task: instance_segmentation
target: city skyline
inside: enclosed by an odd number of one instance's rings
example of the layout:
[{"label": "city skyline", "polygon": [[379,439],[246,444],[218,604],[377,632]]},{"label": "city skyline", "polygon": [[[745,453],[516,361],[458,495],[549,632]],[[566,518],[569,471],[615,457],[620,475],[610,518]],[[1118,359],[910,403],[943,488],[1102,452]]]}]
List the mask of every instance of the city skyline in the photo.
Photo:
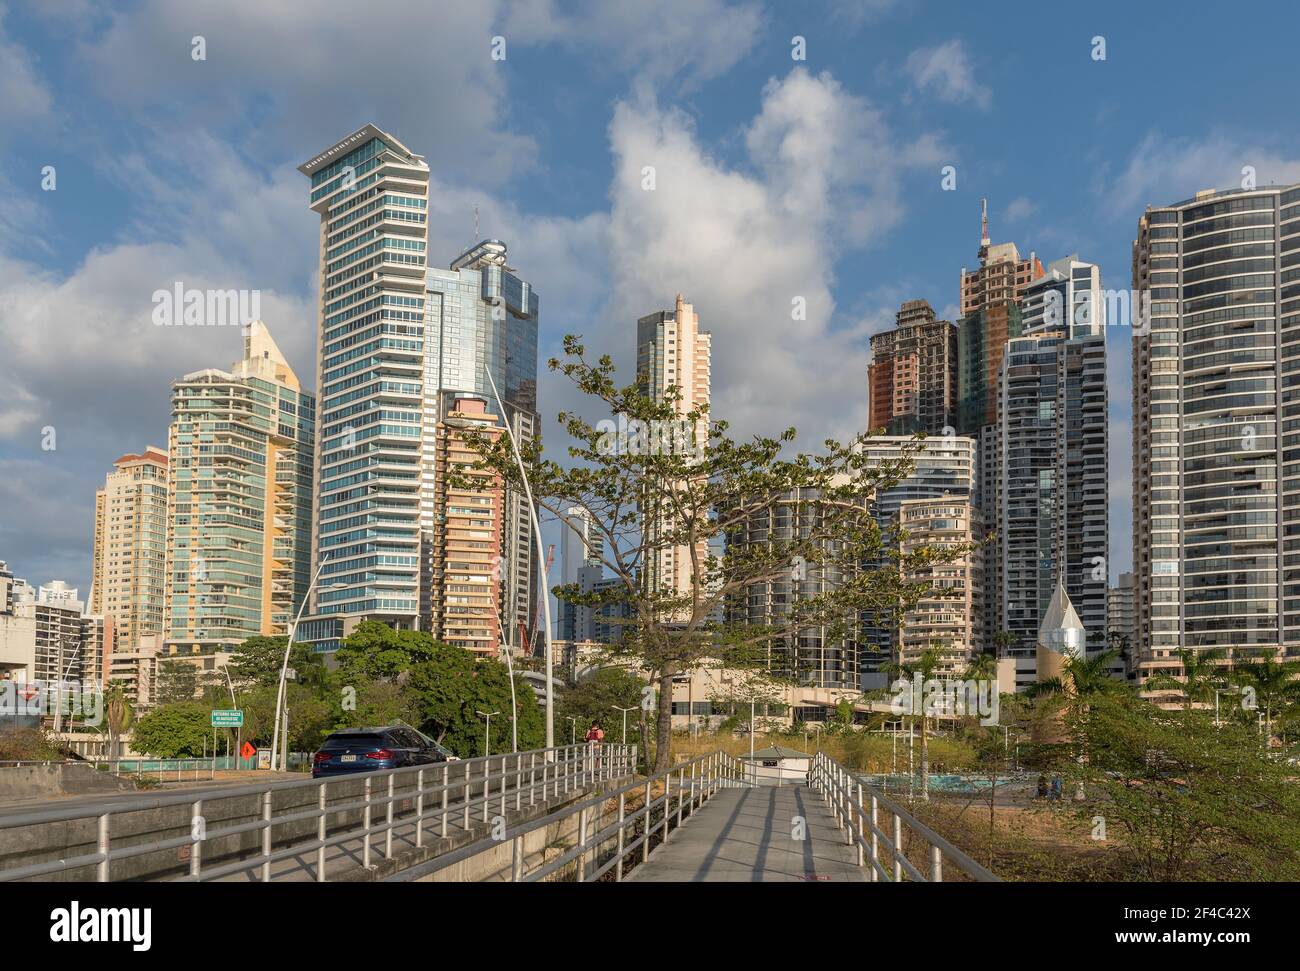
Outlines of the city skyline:
[{"label": "city skyline", "polygon": [[[1254,165],[1261,183],[1296,179],[1300,146],[1253,105],[1229,113],[1215,82],[1231,72],[1232,57],[1203,71],[1155,124],[1126,108],[1122,93],[1136,75],[1177,60],[1142,40],[1158,28],[1142,11],[1127,11],[1122,45],[1113,40],[1104,62],[1090,57],[1093,30],[1054,28],[1051,43],[1016,44],[1016,28],[995,42],[973,11],[928,26],[899,5],[882,5],[871,18],[840,18],[829,32],[802,8],[716,3],[676,11],[681,32],[629,60],[643,25],[626,9],[530,18],[512,4],[457,11],[433,33],[450,51],[499,34],[509,42],[505,61],[456,55],[472,85],[437,67],[439,138],[406,92],[380,110],[363,93],[392,86],[370,77],[324,112],[295,101],[290,88],[312,78],[312,67],[293,57],[261,69],[275,95],[261,113],[240,110],[260,97],[243,81],[205,118],[181,118],[159,103],[156,119],[110,135],[105,124],[150,75],[188,87],[233,74],[252,54],[226,34],[210,33],[206,61],[191,60],[186,5],[86,16],[76,25],[83,52],[110,73],[102,93],[73,90],[56,79],[67,57],[52,40],[68,22],[58,13],[6,12],[3,41],[26,81],[12,108],[30,136],[12,147],[0,191],[14,203],[4,246],[4,304],[25,308],[2,324],[9,354],[0,371],[13,389],[0,414],[0,462],[9,483],[0,533],[8,560],[22,575],[90,588],[91,493],[114,457],[165,439],[168,380],[230,358],[223,328],[159,331],[150,320],[150,295],[175,285],[260,289],[265,319],[299,375],[314,374],[312,232],[296,163],[370,120],[431,155],[430,260],[442,266],[481,235],[507,240],[514,260],[558,313],[543,316],[538,355],[545,361],[566,331],[582,333],[632,373],[627,323],[680,291],[688,295],[723,347],[714,378],[716,411],[743,428],[797,424],[805,441],[865,427],[867,336],[887,329],[902,300],[928,299],[941,319],[959,320],[957,273],[978,263],[980,198],[990,199],[990,235],[1048,263],[1073,252],[1098,265],[1110,287],[1126,283],[1127,254],[1141,210],[1240,182],[1242,165]],[[1024,122],[1014,109],[1018,68],[1081,91],[1077,128],[1096,143],[1084,153],[1048,142],[1025,158],[995,146]],[[1130,567],[1127,327],[1107,333],[1110,396],[1111,579]],[[519,75],[540,70],[592,112],[556,115]],[[242,12],[220,28],[249,38],[290,29],[273,11]],[[572,398],[541,368],[538,397],[544,429]],[[79,121],[80,162],[49,123],[57,105]],[[750,376],[791,389],[782,409],[752,393]],[[1170,45],[1204,26],[1195,12],[1181,23],[1158,25]],[[190,171],[154,144],[201,148]],[[720,275],[707,268],[711,254],[724,254],[747,271]],[[131,373],[131,361],[155,360],[156,390]],[[795,324],[784,310],[795,296],[807,299],[808,319]],[[846,170],[837,157],[877,166],[879,179]],[[345,38],[313,27],[316,49],[341,45]],[[56,166],[57,190],[44,193],[35,175]],[[642,168],[654,162],[657,195],[642,188]],[[895,71],[858,65],[856,46]],[[956,167],[956,191],[942,191],[941,168]],[[795,35],[807,38],[806,61],[790,58]],[[46,426],[58,433],[54,452],[40,449]],[[71,320],[82,321],[75,341],[58,339]],[[692,29],[713,20],[731,29],[716,33]],[[58,370],[76,379],[56,394]],[[599,81],[577,96],[589,68]],[[794,174],[802,151],[814,167]],[[1275,69],[1261,56],[1257,81]],[[688,232],[701,215],[710,232]]]}]

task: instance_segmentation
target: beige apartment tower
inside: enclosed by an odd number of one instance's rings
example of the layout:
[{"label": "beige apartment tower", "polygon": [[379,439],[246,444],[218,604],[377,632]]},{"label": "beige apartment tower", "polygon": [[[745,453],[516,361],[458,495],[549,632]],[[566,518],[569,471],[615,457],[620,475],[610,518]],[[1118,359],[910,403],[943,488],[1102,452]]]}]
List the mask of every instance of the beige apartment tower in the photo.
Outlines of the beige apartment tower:
[{"label": "beige apartment tower", "polygon": [[150,445],[140,454],[125,454],[114,463],[114,470],[107,475],[104,488],[97,491],[90,614],[112,618],[119,648],[133,650],[144,636],[162,633],[164,614],[167,502],[169,461],[167,451]]},{"label": "beige apartment tower", "polygon": [[[680,392],[675,408],[680,416],[711,404],[711,334],[699,329],[699,319],[693,307],[678,293],[673,310],[658,312],[639,318],[637,328],[637,378],[642,394],[661,401],[671,386]],[[692,557],[689,545],[658,551],[657,562],[650,564],[649,580],[657,589],[674,591],[681,596],[689,596],[693,586]],[[698,447],[706,446],[709,420],[707,414],[696,423],[695,438]],[[701,543],[695,555],[701,563],[707,552],[707,545]]]}]

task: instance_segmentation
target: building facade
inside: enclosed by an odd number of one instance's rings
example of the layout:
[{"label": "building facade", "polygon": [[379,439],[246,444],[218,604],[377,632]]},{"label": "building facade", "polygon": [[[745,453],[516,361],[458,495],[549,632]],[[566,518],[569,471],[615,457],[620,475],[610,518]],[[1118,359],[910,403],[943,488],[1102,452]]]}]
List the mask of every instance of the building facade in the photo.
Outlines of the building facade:
[{"label": "building facade", "polygon": [[1025,332],[1007,343],[998,385],[997,492],[991,497],[999,536],[996,590],[993,605],[999,615],[1000,648],[1005,655],[1027,658],[1035,656],[1038,633],[1058,583],[1063,584],[1092,639],[1092,651],[1105,649],[1108,554],[1108,436],[1105,348],[1105,312],[1098,268],[1073,256],[1052,263],[1047,272],[1023,288],[1021,314]]},{"label": "building facade", "polygon": [[107,475],[104,488],[96,492],[95,531],[92,558],[92,585],[90,614],[113,617],[119,641],[124,647],[137,643],[141,637],[163,631],[166,581],[168,454],[162,449],[149,445],[142,454],[125,454],[114,463],[114,470]]},{"label": "building facade", "polygon": [[[360,619],[376,619],[400,628],[432,629],[439,492],[436,471],[439,422],[447,416],[448,392],[464,392],[484,398],[521,439],[536,435],[537,294],[507,263],[505,243],[484,239],[455,259],[447,270],[431,267],[428,258],[428,165],[392,135],[368,124],[299,168],[311,181],[310,205],[321,217],[318,382],[319,409],[313,559],[322,576],[300,636],[321,651],[332,651]],[[508,645],[534,629],[538,567],[531,537],[531,511],[522,497],[506,491],[503,629]]]},{"label": "building facade", "polygon": [[956,425],[957,364],[957,327],[950,322],[937,319],[927,300],[914,300],[903,303],[897,314],[895,329],[871,336],[871,362],[868,367],[869,429],[883,429],[890,435],[942,435]]},{"label": "building facade", "polygon": [[[701,330],[695,308],[678,293],[673,310],[655,312],[639,319],[637,325],[637,379],[641,394],[662,402],[670,387],[675,387],[679,394],[675,407],[679,417],[711,403],[711,334]],[[691,548],[687,545],[657,549],[648,565],[646,580],[653,588],[683,597],[691,595],[694,580]],[[702,447],[707,444],[709,418],[706,414],[694,427],[695,445]],[[701,543],[694,553],[701,563],[707,554],[707,544]],[[653,535],[656,529],[654,521],[648,521],[644,528]]]},{"label": "building facade", "polygon": [[950,552],[948,562],[937,562],[901,571],[904,581],[927,583],[927,594],[903,613],[897,632],[895,661],[912,665],[928,651],[934,651],[938,659],[937,673],[961,675],[974,657],[983,651],[983,626],[980,615],[983,606],[982,559],[979,550],[955,550],[982,541],[977,509],[970,497],[949,496],[941,498],[903,500],[897,514],[903,531],[898,550],[903,559],[923,545]]},{"label": "building facade", "polygon": [[1156,673],[1181,674],[1177,649],[1223,649],[1234,658],[1300,656],[1300,463],[1296,457],[1300,408],[1300,286],[1300,185],[1198,192],[1194,198],[1148,210],[1140,217],[1133,249],[1133,288],[1139,295],[1133,339],[1135,642],[1139,680]]},{"label": "building facade", "polygon": [[960,278],[960,306],[962,316],[958,326],[957,433],[974,436],[997,422],[997,381],[1006,342],[1022,332],[1020,298],[1024,288],[1043,273],[1042,265],[1033,254],[1022,260],[1014,243],[992,244],[988,232],[986,201],[981,201],[984,208],[978,268],[969,272],[963,266]]},{"label": "building facade", "polygon": [[165,648],[171,653],[202,654],[232,650],[250,636],[285,634],[304,600],[310,580],[311,484],[315,430],[315,397],[304,390],[263,324],[256,320],[243,327],[243,357],[227,371],[208,369],[187,374],[172,385],[172,421],[169,434],[170,470],[168,492]]}]

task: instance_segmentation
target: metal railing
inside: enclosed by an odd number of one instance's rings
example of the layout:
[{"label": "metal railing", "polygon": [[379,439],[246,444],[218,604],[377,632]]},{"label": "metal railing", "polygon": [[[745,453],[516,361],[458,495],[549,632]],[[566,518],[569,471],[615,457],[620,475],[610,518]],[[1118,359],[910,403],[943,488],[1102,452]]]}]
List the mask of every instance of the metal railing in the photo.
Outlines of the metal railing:
[{"label": "metal railing", "polygon": [[[972,881],[1001,882],[1000,878],[936,833],[882,793],[869,786],[820,751],[815,757],[809,775],[809,785],[823,796],[832,812],[839,828],[845,832],[847,845],[856,845],[858,866],[869,865],[871,882],[901,882],[905,879],[920,882],[943,882],[946,865],[951,865]],[[904,837],[905,832],[909,841],[916,837],[923,845],[926,873],[908,860]],[[889,830],[881,829],[881,817],[885,812],[893,818]]]},{"label": "metal railing", "polygon": [[[148,798],[120,798],[89,806],[50,809],[0,816],[0,831],[80,821],[95,823],[95,851],[0,870],[0,882],[28,879],[93,867],[96,881],[113,880],[113,866],[141,856],[175,851],[168,873],[153,878],[206,881],[259,872],[263,882],[302,873],[305,857],[316,856],[309,878],[320,882],[328,879],[328,850],[338,846],[347,860],[358,855],[362,866],[370,869],[376,851],[391,860],[395,830],[409,827],[414,847],[424,846],[427,830],[446,838],[451,824],[468,832],[475,823],[487,824],[493,815],[570,796],[600,783],[635,774],[636,746],[610,745],[575,745],[420,766],[309,779],[205,789]],[[189,812],[147,834],[131,833],[131,845],[114,845],[115,821],[130,814],[186,806]],[[300,864],[278,875],[274,865],[295,858]],[[247,805],[221,806],[226,800],[242,800],[257,807],[250,812]],[[348,841],[361,843],[358,854],[345,852]],[[187,859],[187,873],[176,875],[178,859]],[[224,811],[228,818],[219,825],[208,825]],[[166,831],[183,831],[182,835],[165,837]],[[247,834],[257,835],[250,848]],[[139,880],[141,873],[124,875]]]},{"label": "metal railing", "polygon": [[[539,882],[551,877],[569,877],[579,882],[594,882],[612,872],[616,881],[623,880],[629,855],[645,863],[656,849],[667,844],[672,834],[721,788],[748,787],[740,762],[721,751],[695,757],[649,776],[599,794],[536,819],[521,822],[492,837],[475,842],[392,876],[393,881],[417,880],[464,860],[510,843],[509,881],[516,882]],[[531,834],[555,828],[568,846],[549,859],[543,848],[530,853],[525,843]]]}]

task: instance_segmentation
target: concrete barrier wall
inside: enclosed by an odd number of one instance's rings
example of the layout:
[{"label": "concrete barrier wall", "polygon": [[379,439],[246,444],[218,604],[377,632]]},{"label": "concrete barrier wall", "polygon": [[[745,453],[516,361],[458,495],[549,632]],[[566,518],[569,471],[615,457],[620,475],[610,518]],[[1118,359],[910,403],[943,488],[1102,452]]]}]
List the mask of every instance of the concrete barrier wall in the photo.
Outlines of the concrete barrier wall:
[{"label": "concrete barrier wall", "polygon": [[92,765],[66,764],[11,766],[0,768],[0,804],[8,801],[47,798],[53,799],[59,796],[89,794],[104,792],[109,793],[135,790],[134,783],[126,779],[120,779],[107,772],[97,771]]}]

